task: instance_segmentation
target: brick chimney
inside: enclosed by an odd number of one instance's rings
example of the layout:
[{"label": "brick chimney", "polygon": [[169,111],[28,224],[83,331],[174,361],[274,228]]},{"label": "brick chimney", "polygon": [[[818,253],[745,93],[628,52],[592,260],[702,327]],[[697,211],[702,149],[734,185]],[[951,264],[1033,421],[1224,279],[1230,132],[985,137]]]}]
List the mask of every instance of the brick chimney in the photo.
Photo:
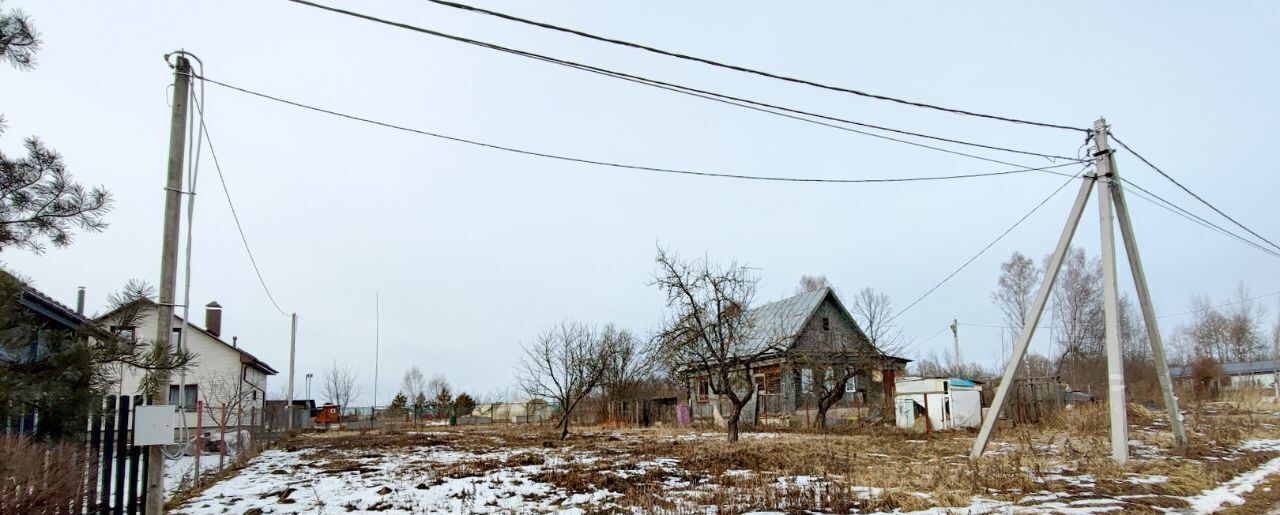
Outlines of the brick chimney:
[{"label": "brick chimney", "polygon": [[206,305],[205,328],[208,332],[215,336],[219,336],[221,332],[222,312],[222,308],[215,300]]}]

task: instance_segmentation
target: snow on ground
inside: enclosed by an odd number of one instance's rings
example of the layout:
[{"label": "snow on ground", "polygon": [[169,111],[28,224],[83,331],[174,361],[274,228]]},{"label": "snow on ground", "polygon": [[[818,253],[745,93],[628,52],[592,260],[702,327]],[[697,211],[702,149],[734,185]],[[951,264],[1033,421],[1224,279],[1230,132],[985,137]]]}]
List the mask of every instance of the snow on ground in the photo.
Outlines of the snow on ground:
[{"label": "snow on ground", "polygon": [[[584,480],[582,488],[566,487],[564,478],[554,478],[578,464],[595,463],[623,484],[658,472],[664,496],[681,507],[696,508],[720,486],[683,469],[679,458],[655,457],[613,467],[606,450],[569,447],[551,449],[530,445],[506,446],[496,437],[492,444],[474,445],[485,436],[474,435],[469,447],[452,446],[452,442],[389,448],[346,448],[312,447],[265,451],[236,475],[213,485],[172,512],[189,515],[242,514],[257,509],[266,514],[369,512],[403,513],[461,513],[536,512],[583,513],[615,509],[640,513],[640,508],[617,503],[627,485],[616,484],[606,487]],[[1138,499],[1147,498],[1160,507],[1158,495],[1105,495],[1097,492],[1098,478],[1064,468],[1044,471],[1038,482],[1046,488],[1064,484],[1073,487],[1071,492],[1042,490],[1002,500],[972,495],[966,505],[898,513],[931,514],[1057,513],[1080,515],[1123,511]],[[1190,506],[1177,512],[1211,513],[1228,504],[1241,504],[1245,495],[1270,474],[1280,472],[1280,458],[1275,458],[1199,495],[1180,497]],[[811,475],[767,475],[746,469],[726,469],[721,476],[742,482],[765,477],[780,493],[824,485],[829,480]],[[1249,452],[1280,451],[1280,440],[1252,440],[1228,451],[1228,455]],[[1136,485],[1155,485],[1169,481],[1166,475],[1127,473],[1116,481]],[[866,500],[883,495],[883,489],[870,486],[854,486],[851,493]],[[174,474],[190,471],[191,457],[169,463]],[[672,439],[724,438],[720,433],[673,435]],[[909,491],[912,496],[928,499],[935,494]],[[203,461],[205,466],[216,466],[216,456]],[[775,432],[761,438],[780,438]],[[425,438],[432,433],[414,433]]]},{"label": "snow on ground", "polygon": [[1204,492],[1200,495],[1188,499],[1193,509],[1198,513],[1211,513],[1226,504],[1239,505],[1244,503],[1243,494],[1253,491],[1255,486],[1261,482],[1269,475],[1280,471],[1280,458],[1275,458],[1254,470],[1238,476],[1216,488]]},{"label": "snow on ground", "polygon": [[[185,488],[194,478],[195,458],[191,456],[183,456],[177,459],[166,459],[164,473],[164,487],[166,498],[170,497],[181,488]],[[207,454],[201,456],[200,465],[202,475],[213,474],[218,471],[219,457],[215,454],[211,455]],[[234,456],[228,455],[223,466],[230,466]]]}]

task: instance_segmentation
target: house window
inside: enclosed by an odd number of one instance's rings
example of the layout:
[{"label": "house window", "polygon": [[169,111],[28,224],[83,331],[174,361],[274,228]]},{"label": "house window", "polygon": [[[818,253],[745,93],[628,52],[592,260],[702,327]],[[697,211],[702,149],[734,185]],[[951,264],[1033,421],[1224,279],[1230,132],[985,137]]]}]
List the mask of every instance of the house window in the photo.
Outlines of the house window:
[{"label": "house window", "polygon": [[708,379],[699,379],[697,387],[697,395],[700,400],[704,400],[708,398],[710,393],[710,385]]},{"label": "house window", "polygon": [[800,371],[800,384],[802,393],[812,393],[813,377],[813,370],[806,368]]},{"label": "house window", "polygon": [[172,334],[170,342],[170,354],[178,354],[179,350],[182,346],[182,336],[183,332],[181,327],[176,327],[172,329]]},{"label": "house window", "polygon": [[134,342],[136,338],[136,327],[132,326],[125,327],[115,326],[111,326],[109,330],[121,340],[125,342]]},{"label": "house window", "polygon": [[179,400],[179,385],[170,385],[169,390],[169,405],[181,405],[186,411],[194,411],[197,399],[198,387],[196,384],[185,385],[183,398]]},{"label": "house window", "polygon": [[825,331],[830,331],[831,327],[830,318],[826,317],[822,317],[822,330]]}]

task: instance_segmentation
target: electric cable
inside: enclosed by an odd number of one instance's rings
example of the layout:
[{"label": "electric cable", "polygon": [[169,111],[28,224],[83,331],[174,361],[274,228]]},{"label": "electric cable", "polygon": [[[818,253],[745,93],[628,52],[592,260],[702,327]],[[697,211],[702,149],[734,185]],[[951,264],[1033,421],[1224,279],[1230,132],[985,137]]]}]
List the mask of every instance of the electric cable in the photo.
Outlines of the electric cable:
[{"label": "electric cable", "polygon": [[1275,249],[1280,250],[1280,246],[1267,239],[1230,216],[1199,195],[1195,193],[1128,146],[1111,132],[1111,139],[1152,169],[1201,203],[1242,229],[1266,243]]},{"label": "electric cable", "polygon": [[[518,17],[459,3],[442,0],[427,0],[440,5],[474,12],[508,20],[583,37],[594,40],[646,51],[653,53],[731,70],[808,86],[921,108],[936,110],[956,114],[1027,125],[1084,132],[1088,132],[1088,129],[987,114],[941,106],[870,93],[854,89],[824,84],[817,82],[720,62],[708,59],[660,49],[646,45],[610,38],[572,29]],[[298,3],[311,3],[299,1]]]},{"label": "electric cable", "polygon": [[1075,162],[1062,163],[1041,167],[1025,167],[1008,170],[919,177],[848,179],[832,178],[813,178],[749,175],[734,173],[713,172],[637,165],[583,158],[517,148],[408,127],[319,107],[251,90],[198,75],[200,80],[246,94],[312,111],[410,133],[512,153],[577,163],[648,172],[756,181],[819,183],[887,183],[933,181],[975,178],[1048,171],[1080,164]]},{"label": "electric cable", "polygon": [[901,310],[896,313],[884,323],[889,323],[896,319],[929,296],[971,264],[1025,221],[1047,203],[1068,185],[1074,182],[1090,165],[1086,165],[1069,179],[1057,188],[1008,228],[970,258],[932,287]]},{"label": "electric cable", "polygon": [[267,285],[250,247],[227,186],[211,137],[203,118],[203,108],[198,101],[196,104],[197,110],[200,115],[200,128],[209,147],[211,156],[236,226],[251,264],[263,289],[274,308],[283,316],[290,317],[288,313],[280,307]]},{"label": "electric cable", "polygon": [[1280,253],[1274,251],[1201,217],[1178,205],[1144,188],[1127,178],[1121,177],[1120,181],[1126,186],[1131,187],[1135,190],[1127,192],[1143,200],[1151,203],[1174,214],[1263,252],[1276,257],[1280,257]]},{"label": "electric cable", "polygon": [[[736,103],[746,103],[758,106],[837,121],[885,131],[988,149],[1037,156],[1052,160],[1081,160],[1073,158],[974,143],[884,127],[769,104],[675,84],[557,58],[445,33],[426,28],[303,0],[287,0],[295,3],[391,26],[532,59],[650,86],[686,94],[699,93],[691,96],[704,98],[711,96],[734,101],[725,103],[746,107]],[[902,142],[893,138],[856,131],[851,131],[871,136]],[[972,155],[951,151],[956,154],[983,159]],[[782,114],[766,110],[755,110],[777,115]],[[802,121],[815,121],[787,116]],[[920,144],[915,145],[940,150]]]}]

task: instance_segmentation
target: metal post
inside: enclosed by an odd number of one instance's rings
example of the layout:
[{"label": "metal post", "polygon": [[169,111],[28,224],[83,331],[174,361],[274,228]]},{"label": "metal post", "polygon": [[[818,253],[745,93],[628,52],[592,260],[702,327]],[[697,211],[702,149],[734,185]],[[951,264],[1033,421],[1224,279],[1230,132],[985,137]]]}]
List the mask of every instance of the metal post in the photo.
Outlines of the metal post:
[{"label": "metal post", "polygon": [[194,470],[193,474],[195,487],[200,484],[201,467],[202,437],[202,432],[203,414],[204,406],[201,400],[196,400],[197,424],[194,439]]},{"label": "metal post", "polygon": [[[181,196],[191,69],[189,60],[179,53],[176,60],[172,104],[167,177],[164,190],[165,200],[162,240],[162,255],[158,296],[156,334],[154,345],[164,356],[169,353],[173,317],[179,244]],[[148,451],[148,462],[145,513],[149,515],[159,515],[163,514],[164,492],[163,484],[164,458],[160,446],[149,446]],[[151,400],[157,404],[165,404],[169,375],[167,370],[154,370],[159,386]]]},{"label": "metal post", "polygon": [[1106,160],[1112,179],[1111,189],[1114,202],[1114,206],[1121,233],[1150,343],[1164,403],[1169,417],[1175,443],[1180,448],[1187,443],[1186,433],[1171,380],[1164,348],[1139,251],[1129,214],[1125,197],[1114,158],[1110,151],[1105,120],[1099,120],[1095,125],[1095,140],[1100,151],[1107,152]]},{"label": "metal post", "polygon": [[286,430],[293,430],[293,402],[294,380],[297,322],[297,316],[294,312],[291,317],[290,355],[289,362],[288,385],[286,395],[286,406],[285,410],[286,420]]},{"label": "metal post", "polygon": [[1110,157],[1104,153],[1099,157],[1098,164],[1099,177],[1097,181],[1104,297],[1104,332],[1107,355],[1108,379],[1108,399],[1112,453],[1113,460],[1122,465],[1128,461],[1128,438],[1126,392],[1124,380],[1123,358],[1119,340],[1119,315],[1112,201],[1110,168],[1106,165]]},{"label": "metal post", "polygon": [[375,291],[375,369],[373,387],[373,399],[370,418],[372,420],[376,419],[377,392],[378,376],[380,336],[380,294]]},{"label": "metal post", "polygon": [[989,440],[998,416],[1008,399],[1008,395],[1015,376],[1037,327],[1067,251],[1069,247],[1096,179],[1096,175],[1091,174],[1084,177],[1079,191],[1054,253],[1045,271],[1041,285],[1031,310],[1028,314],[1005,369],[1003,376],[990,408],[972,448],[970,457],[976,459],[982,455]]}]

